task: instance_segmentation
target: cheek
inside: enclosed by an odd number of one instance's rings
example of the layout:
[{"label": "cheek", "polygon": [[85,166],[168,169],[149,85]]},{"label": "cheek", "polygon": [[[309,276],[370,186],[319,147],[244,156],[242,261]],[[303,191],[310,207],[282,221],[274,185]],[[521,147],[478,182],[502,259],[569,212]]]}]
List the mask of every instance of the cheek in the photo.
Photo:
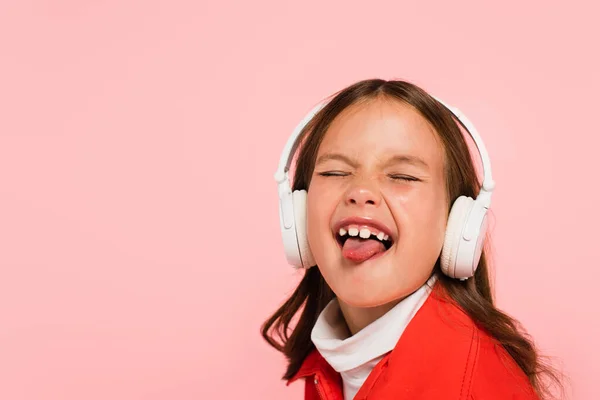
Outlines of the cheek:
[{"label": "cheek", "polygon": [[307,197],[307,229],[309,240],[309,242],[317,243],[324,233],[328,231],[329,223],[335,206],[334,202],[331,198],[331,193],[325,190],[321,190],[320,186],[316,185],[310,188]]},{"label": "cheek", "polygon": [[431,246],[439,247],[443,243],[447,218],[447,206],[444,193],[435,193],[422,193],[417,196],[404,196],[396,198],[393,213],[396,217],[398,222],[399,228],[407,239],[413,242],[422,242],[427,243]]},{"label": "cheek", "polygon": [[320,220],[319,214],[321,211],[318,202],[315,201],[315,197],[309,192],[307,199],[307,232],[309,243],[314,242],[315,236],[317,233],[319,228],[318,224]]},{"label": "cheek", "polygon": [[308,243],[315,259],[323,274],[327,275],[326,271],[328,267],[335,265],[338,256],[337,249],[337,245],[331,231],[331,222],[339,203],[340,198],[339,192],[330,186],[314,184],[309,189],[307,197],[307,229]]}]

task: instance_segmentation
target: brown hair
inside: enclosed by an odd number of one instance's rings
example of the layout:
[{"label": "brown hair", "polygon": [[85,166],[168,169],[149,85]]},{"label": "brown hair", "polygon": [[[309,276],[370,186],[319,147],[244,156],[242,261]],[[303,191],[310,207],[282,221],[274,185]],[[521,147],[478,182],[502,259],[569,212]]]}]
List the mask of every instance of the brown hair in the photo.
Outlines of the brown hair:
[{"label": "brown hair", "polygon": [[[465,139],[458,125],[449,111],[421,88],[406,81],[372,79],[358,82],[334,94],[329,102],[306,126],[298,138],[299,143],[303,143],[297,158],[292,190],[308,190],[318,149],[330,124],[347,107],[381,98],[404,102],[412,106],[434,127],[445,149],[446,159],[445,165],[447,194],[450,206],[461,194],[476,198],[479,188],[477,174]],[[541,398],[551,398],[552,383],[562,390],[557,373],[543,361],[530,337],[522,330],[520,324],[495,306],[489,279],[489,242],[487,240],[475,274],[471,280],[459,281],[438,273],[439,281],[451,299],[463,309],[475,323],[488,332],[503,346],[529,378],[532,385]],[[262,335],[268,343],[287,357],[289,365],[282,379],[289,379],[297,372],[305,358],[314,347],[310,335],[319,314],[335,296],[316,266],[307,270],[303,278],[291,296],[262,326]],[[439,257],[434,268],[435,273],[440,271]],[[300,311],[293,329],[289,326]]]}]

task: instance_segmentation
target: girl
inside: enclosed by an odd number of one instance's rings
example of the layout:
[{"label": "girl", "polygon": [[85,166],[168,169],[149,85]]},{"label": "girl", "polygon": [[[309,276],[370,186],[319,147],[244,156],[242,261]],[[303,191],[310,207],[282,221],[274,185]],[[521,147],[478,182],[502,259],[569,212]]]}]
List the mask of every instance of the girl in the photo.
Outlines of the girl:
[{"label": "girl", "polygon": [[[285,149],[278,173],[281,223],[286,253],[291,263],[306,269],[303,279],[289,299],[263,325],[262,334],[268,343],[286,355],[289,364],[283,377],[289,384],[299,379],[305,379],[305,399],[540,399],[549,394],[543,375],[557,381],[554,372],[541,361],[532,341],[518,329],[518,323],[495,307],[489,282],[487,249],[481,248],[487,225],[486,213],[494,186],[485,147],[468,121],[420,88],[408,82],[375,79],[358,82],[341,91],[301,123]],[[474,138],[481,156],[485,178],[481,190],[465,139],[453,117],[457,118]],[[286,175],[292,155],[301,142],[291,191]]]}]

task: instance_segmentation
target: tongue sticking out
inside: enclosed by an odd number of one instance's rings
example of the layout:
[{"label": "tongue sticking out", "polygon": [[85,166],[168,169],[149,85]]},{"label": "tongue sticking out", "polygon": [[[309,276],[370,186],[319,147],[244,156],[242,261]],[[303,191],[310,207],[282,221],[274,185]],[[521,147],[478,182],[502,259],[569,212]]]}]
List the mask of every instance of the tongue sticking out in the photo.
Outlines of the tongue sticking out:
[{"label": "tongue sticking out", "polygon": [[384,244],[375,239],[370,239],[348,238],[345,242],[342,249],[342,255],[346,258],[355,262],[362,262],[381,252],[385,251]]}]

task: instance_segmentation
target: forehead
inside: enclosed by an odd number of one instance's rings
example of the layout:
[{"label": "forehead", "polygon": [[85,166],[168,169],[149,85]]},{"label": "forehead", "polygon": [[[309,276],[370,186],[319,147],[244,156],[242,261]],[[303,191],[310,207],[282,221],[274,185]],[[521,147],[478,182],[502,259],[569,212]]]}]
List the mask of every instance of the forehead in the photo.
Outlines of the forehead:
[{"label": "forehead", "polygon": [[337,116],[328,129],[319,148],[318,154],[335,151],[360,160],[372,157],[378,158],[402,155],[413,155],[422,158],[430,165],[434,167],[443,163],[443,148],[438,136],[431,124],[413,107],[403,102],[387,99],[377,99],[361,104],[356,104],[349,107]]}]

